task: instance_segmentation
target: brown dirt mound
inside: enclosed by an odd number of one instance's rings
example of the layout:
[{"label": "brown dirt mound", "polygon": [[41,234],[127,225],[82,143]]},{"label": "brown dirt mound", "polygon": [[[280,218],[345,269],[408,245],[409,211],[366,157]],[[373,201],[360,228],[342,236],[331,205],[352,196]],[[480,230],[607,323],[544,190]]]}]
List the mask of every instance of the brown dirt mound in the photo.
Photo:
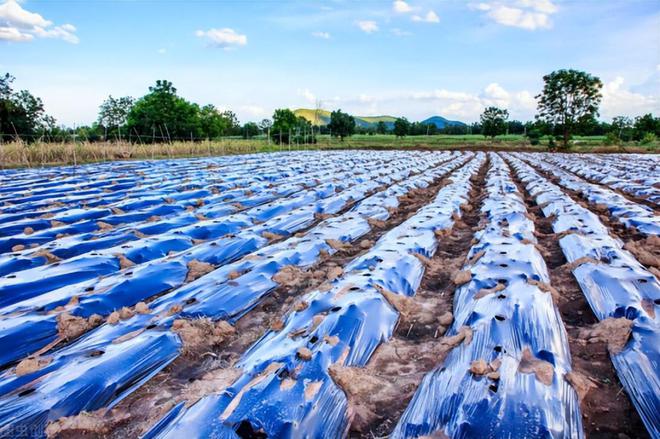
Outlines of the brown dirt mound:
[{"label": "brown dirt mound", "polygon": [[235,334],[236,331],[234,327],[225,321],[214,322],[207,318],[202,319],[196,319],[192,320],[180,319],[175,320],[172,325],[172,330],[180,336],[183,342],[184,353],[198,353],[220,345],[229,337]]},{"label": "brown dirt mound", "polygon": [[196,260],[191,260],[187,265],[188,269],[188,273],[185,282],[191,282],[215,270],[215,267],[211,264],[203,262]]},{"label": "brown dirt mound", "polygon": [[37,356],[32,356],[23,360],[16,366],[15,373],[18,376],[23,376],[41,369],[45,367],[52,362],[52,358],[44,358]]},{"label": "brown dirt mound", "polygon": [[648,267],[660,268],[660,237],[656,236],[652,236],[638,241],[628,241],[624,246],[624,248],[634,255],[637,260],[642,264]]},{"label": "brown dirt mound", "polygon": [[471,281],[472,277],[471,271],[467,270],[463,270],[465,271],[460,271],[455,273],[452,277],[452,281],[456,286],[460,286],[465,284]]},{"label": "brown dirt mound", "polygon": [[262,231],[262,236],[270,241],[275,241],[280,240],[284,238],[284,236],[274,233],[266,231],[264,231],[263,233]]},{"label": "brown dirt mound", "polygon": [[99,230],[102,231],[106,231],[111,230],[115,227],[110,224],[102,221],[98,221],[97,224]]},{"label": "brown dirt mound", "polygon": [[439,365],[450,350],[462,343],[471,343],[472,331],[464,326],[456,336],[431,339],[422,342],[395,338],[379,346],[365,368],[345,367],[339,363],[331,366],[329,372],[334,381],[346,393],[349,404],[349,418],[351,422],[350,430],[371,437],[379,437],[390,431],[416,390],[424,375]]},{"label": "brown dirt mound", "polygon": [[633,321],[625,318],[608,318],[588,328],[582,329],[579,334],[580,338],[585,339],[589,343],[605,342],[611,354],[618,354],[623,350],[630,337],[632,330]]},{"label": "brown dirt mound", "polygon": [[289,265],[281,268],[279,272],[275,274],[271,279],[276,282],[281,286],[291,288],[297,287],[305,283],[308,279],[308,275],[305,271],[298,267],[293,265]]},{"label": "brown dirt mound", "polygon": [[120,269],[123,270],[134,266],[135,264],[125,256],[121,254],[117,253],[119,254],[115,254],[119,262]]},{"label": "brown dirt mound", "polygon": [[98,437],[109,433],[115,428],[123,423],[127,422],[130,417],[128,413],[116,410],[107,411],[104,409],[92,412],[82,412],[75,416],[61,418],[48,424],[45,431],[48,438],[53,438],[55,437],[62,438]]},{"label": "brown dirt mound", "polygon": [[57,262],[59,262],[61,259],[46,250],[39,250],[32,255],[32,257],[42,257],[46,258],[46,259],[49,264]]},{"label": "brown dirt mound", "polygon": [[548,386],[552,384],[554,371],[551,363],[534,357],[529,348],[525,348],[522,353],[522,357],[518,367],[518,372],[525,373],[534,373],[537,380]]},{"label": "brown dirt mound", "polygon": [[103,318],[99,315],[95,314],[86,319],[82,317],[73,316],[65,311],[57,316],[57,322],[58,332],[61,338],[65,340],[72,340],[99,325],[103,322]]},{"label": "brown dirt mound", "polygon": [[410,297],[396,294],[384,288],[377,286],[379,290],[390,304],[400,313],[400,324],[406,325],[415,322],[425,325],[438,322],[438,317],[435,313],[434,307],[422,302],[417,302],[414,297]]}]

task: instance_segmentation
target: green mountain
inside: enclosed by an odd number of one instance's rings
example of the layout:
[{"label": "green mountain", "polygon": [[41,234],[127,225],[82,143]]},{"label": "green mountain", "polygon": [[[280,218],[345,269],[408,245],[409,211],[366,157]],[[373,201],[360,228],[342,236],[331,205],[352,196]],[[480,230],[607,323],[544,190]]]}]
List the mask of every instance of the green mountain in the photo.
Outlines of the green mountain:
[{"label": "green mountain", "polygon": [[465,126],[466,124],[460,121],[449,120],[441,116],[433,116],[423,121],[422,120],[422,124],[429,125],[434,124],[438,129],[442,129],[448,126]]},{"label": "green mountain", "polygon": [[[305,118],[313,124],[318,126],[319,125],[324,126],[329,124],[331,112],[326,110],[304,109],[298,109],[293,111],[296,116]],[[380,122],[384,122],[388,128],[391,128],[397,118],[392,116],[353,116],[356,121],[356,125],[362,127],[370,127],[374,126]]]},{"label": "green mountain", "polygon": [[[326,126],[330,121],[331,112],[326,110],[304,109],[298,109],[293,111],[296,116],[305,118],[313,124],[317,126]],[[393,116],[354,116],[357,126],[366,128],[373,127],[381,121],[390,129],[393,127],[394,123],[397,118]],[[457,125],[461,126],[466,125],[462,122],[458,121],[449,120],[441,116],[433,116],[421,122],[425,124],[434,124],[441,129],[447,126]]]}]

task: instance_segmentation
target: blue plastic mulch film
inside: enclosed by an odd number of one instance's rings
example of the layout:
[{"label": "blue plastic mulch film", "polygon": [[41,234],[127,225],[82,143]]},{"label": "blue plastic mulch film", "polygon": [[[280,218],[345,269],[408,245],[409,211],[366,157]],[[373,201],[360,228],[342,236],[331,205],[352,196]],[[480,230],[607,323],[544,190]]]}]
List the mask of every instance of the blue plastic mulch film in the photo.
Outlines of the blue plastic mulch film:
[{"label": "blue plastic mulch film", "polygon": [[486,179],[487,196],[481,211],[487,219],[484,228],[475,235],[476,242],[468,254],[469,263],[462,269],[470,274],[471,280],[456,290],[454,302],[454,322],[446,335],[455,335],[468,328],[472,340],[453,348],[441,365],[425,377],[392,434],[394,438],[445,435],[452,437],[583,437],[581,418],[576,392],[563,378],[572,368],[565,329],[548,289],[549,275],[544,261],[535,246],[534,224],[527,216],[525,204],[510,176],[509,169],[499,156],[490,153],[491,166]]},{"label": "blue plastic mulch film", "polygon": [[[78,413],[113,406],[165,367],[180,354],[181,342],[170,326],[176,315],[171,312],[179,304],[181,317],[203,316],[233,321],[247,312],[278,285],[271,277],[286,265],[308,266],[317,261],[322,252],[333,253],[329,240],[353,241],[371,230],[370,219],[385,220],[390,214],[388,209],[398,206],[400,196],[416,188],[422,188],[472,159],[473,154],[439,153],[414,153],[410,154],[386,154],[390,160],[376,173],[360,179],[345,190],[352,195],[344,199],[342,190],[333,189],[325,198],[316,199],[296,208],[270,213],[264,222],[255,221],[254,225],[223,237],[220,245],[212,241],[198,244],[188,250],[126,269],[121,275],[133,279],[136,273],[144,274],[132,289],[117,281],[104,285],[111,276],[77,285],[87,290],[73,301],[66,287],[43,294],[36,294],[31,300],[41,301],[43,310],[36,312],[29,307],[14,308],[0,320],[9,332],[16,327],[31,328],[27,335],[37,332],[26,341],[32,344],[28,350],[49,342],[39,335],[44,331],[44,322],[53,313],[61,313],[64,305],[68,316],[85,315],[99,311],[109,312],[129,301],[134,303],[145,295],[145,286],[170,282],[159,297],[150,303],[148,310],[129,319],[102,324],[69,345],[38,357],[44,366],[23,375],[8,368],[0,378],[0,434],[22,431],[43,432],[47,422]],[[262,235],[266,232],[287,236],[312,224],[317,213],[338,212],[349,200],[358,201],[351,209],[341,215],[324,220],[301,236],[293,236],[273,245]],[[217,264],[216,270],[186,284],[187,261],[209,260]],[[244,257],[223,261],[225,252],[237,253],[233,245],[249,248]],[[373,153],[364,153],[364,161],[368,162]],[[367,194],[382,186],[386,187],[367,197]],[[237,279],[232,273],[243,273]]]},{"label": "blue plastic mulch film", "polygon": [[[185,244],[183,251],[165,256],[159,252],[158,257],[98,278],[80,281],[72,280],[64,286],[6,306],[0,310],[0,315],[11,315],[12,319],[0,320],[0,364],[7,364],[46,346],[58,337],[58,321],[63,313],[79,317],[105,316],[125,306],[129,306],[182,285],[187,281],[190,263],[201,263],[219,266],[240,258],[267,244],[266,233],[288,236],[311,224],[318,214],[334,214],[350,202],[358,201],[380,185],[407,178],[413,171],[408,167],[394,168],[386,166],[372,172],[368,179],[357,176],[355,185],[345,189],[331,185],[328,191],[323,184],[314,190],[303,191],[306,204],[297,197],[288,197],[210,222],[201,219],[194,228],[186,227],[186,231],[219,230],[218,238],[197,244],[183,233],[177,235]],[[157,237],[131,243],[131,249],[123,249],[126,258],[137,259],[133,251],[149,249],[152,242],[163,244]],[[103,264],[118,259],[113,250],[108,257],[93,251],[88,257]],[[73,258],[68,265],[68,271],[79,267],[80,258]],[[451,160],[451,155],[441,155],[436,160]],[[40,282],[45,287],[52,287],[52,282]],[[14,289],[25,284],[12,283]],[[25,340],[17,346],[15,339]]]},{"label": "blue plastic mulch film", "polygon": [[[269,437],[341,437],[348,428],[347,400],[343,392],[330,378],[328,366],[338,363],[347,366],[364,366],[376,348],[390,338],[399,316],[379,290],[384,287],[396,294],[414,295],[424,272],[424,266],[415,254],[431,257],[438,248],[434,232],[451,228],[462,204],[466,203],[471,185],[469,178],[475,174],[486,158],[481,154],[450,175],[452,183],[442,188],[432,202],[423,207],[403,223],[387,232],[370,250],[347,265],[342,276],[333,281],[329,289],[311,291],[300,300],[308,306],[291,313],[285,318],[282,330],[270,330],[244,354],[238,366],[243,374],[224,393],[207,396],[177,416],[167,426],[162,419],[147,436],[152,437],[232,437],[242,425],[250,425],[253,431],[262,431]],[[300,358],[301,349],[307,350],[309,358]],[[288,378],[294,385],[282,385]]]},{"label": "blue plastic mulch film", "polygon": [[555,175],[560,185],[581,194],[590,204],[606,206],[613,219],[647,237],[657,236],[658,172],[644,173],[644,167],[657,169],[658,158],[632,155],[621,156],[508,154],[477,153],[402,151],[346,151],[260,154],[199,159],[105,163],[74,167],[0,171],[0,438],[44,437],[48,423],[86,411],[113,408],[156,376],[163,377],[185,348],[173,322],[200,318],[235,323],[281,287],[276,275],[288,267],[307,269],[338,250],[333,243],[357,243],[399,206],[401,197],[447,177],[434,198],[402,223],[386,231],[367,252],[344,265],[340,277],[297,298],[304,306],[292,308],[278,328],[266,331],[234,364],[237,378],[226,388],[195,401],[179,402],[145,432],[143,437],[241,437],[247,430],[271,437],[346,437],[351,417],[346,395],[329,374],[330,365],[365,367],[378,347],[390,341],[400,316],[383,292],[413,297],[426,270],[419,257],[432,257],[444,244],[437,231],[451,229],[468,200],[474,177],[490,156],[482,223],[465,267],[472,279],[455,292],[454,323],[446,335],[470,333],[423,382],[393,431],[393,437],[443,436],[458,437],[583,437],[576,393],[563,377],[572,370],[565,331],[549,292],[547,267],[535,246],[534,228],[511,176],[515,172],[562,236],[560,246],[597,318],[629,319],[633,335],[622,351],[610,355],[620,378],[652,437],[659,437],[660,362],[658,329],[659,281],[614,239],[595,214],[577,204],[525,162]]},{"label": "blue plastic mulch film", "polygon": [[572,159],[564,159],[547,156],[547,160],[560,166],[555,166],[543,160],[533,159],[533,164],[557,177],[561,186],[581,194],[593,205],[606,208],[609,215],[621,223],[627,228],[635,230],[646,236],[660,236],[660,216],[652,208],[630,200],[613,190],[601,185],[590,183],[563,170],[568,169],[582,175],[589,175],[584,172],[578,172],[585,167],[579,165],[580,161]]},{"label": "blue plastic mulch film", "polygon": [[555,154],[544,156],[547,160],[590,181],[604,185],[636,197],[646,200],[660,207],[660,190],[658,186],[660,182],[660,161],[657,156],[646,154],[618,154],[596,155],[592,154],[579,156],[582,160],[575,160],[575,154]]},{"label": "blue plastic mulch film", "polygon": [[537,155],[518,154],[507,156],[528,191],[542,209],[545,216],[555,216],[552,225],[554,232],[566,235],[558,242],[568,262],[576,265],[572,272],[596,317],[602,321],[608,319],[628,319],[632,326],[632,335],[621,352],[609,352],[620,380],[635,406],[651,437],[660,439],[660,281],[624,249],[621,241],[611,236],[595,214],[576,203],[558,187],[544,178],[525,162],[537,163]]}]

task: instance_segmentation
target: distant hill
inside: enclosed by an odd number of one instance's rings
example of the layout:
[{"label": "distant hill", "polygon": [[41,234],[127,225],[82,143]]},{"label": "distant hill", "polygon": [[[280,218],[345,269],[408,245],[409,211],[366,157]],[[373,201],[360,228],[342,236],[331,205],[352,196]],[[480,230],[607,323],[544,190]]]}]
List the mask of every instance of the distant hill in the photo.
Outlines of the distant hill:
[{"label": "distant hill", "polygon": [[[326,110],[304,109],[298,109],[293,111],[296,116],[303,117],[315,125],[320,125],[324,126],[329,124],[331,112]],[[357,126],[366,128],[374,126],[380,122],[384,122],[388,128],[392,128],[397,118],[392,116],[354,116]]]},{"label": "distant hill", "polygon": [[[319,125],[324,126],[329,124],[331,112],[326,110],[304,109],[298,109],[294,111],[296,116],[303,117],[315,125]],[[373,127],[382,121],[390,130],[398,117],[383,115],[385,116],[354,116],[357,126],[365,128]],[[446,126],[465,126],[464,122],[449,120],[440,116],[433,116],[422,122],[426,124],[434,124],[439,128],[443,128]]]},{"label": "distant hill", "polygon": [[442,129],[448,126],[466,126],[466,124],[462,122],[458,121],[449,120],[441,116],[432,116],[421,123],[428,125],[434,124],[438,129]]}]

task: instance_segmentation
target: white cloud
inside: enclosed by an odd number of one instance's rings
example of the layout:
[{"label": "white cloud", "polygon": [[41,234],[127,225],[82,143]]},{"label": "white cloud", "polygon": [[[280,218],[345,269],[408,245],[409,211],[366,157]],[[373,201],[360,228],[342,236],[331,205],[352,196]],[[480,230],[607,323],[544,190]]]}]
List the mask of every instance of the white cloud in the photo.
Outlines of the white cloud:
[{"label": "white cloud", "polygon": [[17,28],[6,26],[2,26],[4,27],[0,27],[0,40],[11,41],[17,42],[30,41],[34,39],[34,36],[30,34],[22,32]]},{"label": "white cloud", "polygon": [[435,23],[439,23],[440,20],[438,15],[432,10],[429,10],[424,16],[414,15],[411,20],[418,22]]},{"label": "white cloud", "polygon": [[312,103],[316,103],[317,99],[316,95],[311,92],[310,90],[306,89],[298,89],[298,94],[304,98],[307,102]]},{"label": "white cloud", "polygon": [[364,32],[368,34],[376,32],[380,29],[379,28],[378,24],[374,21],[366,20],[362,21],[357,21],[357,26]]},{"label": "white cloud", "polygon": [[475,121],[487,106],[493,106],[508,109],[512,118],[526,120],[533,118],[536,107],[536,102],[529,91],[509,92],[497,83],[490,83],[479,93],[470,93],[443,89],[421,92],[414,92],[400,97],[402,107],[406,106],[405,101],[409,100],[419,105],[427,106],[427,113],[436,113],[445,117],[461,119],[465,121]]},{"label": "white cloud", "polygon": [[165,48],[161,48],[157,50],[157,53],[161,55],[163,55],[167,53],[167,50]]},{"label": "white cloud", "polygon": [[227,50],[240,46],[245,46],[247,43],[247,36],[236,32],[236,31],[230,28],[225,28],[217,29],[213,28],[206,31],[199,30],[195,33],[197,37],[208,40],[210,45],[216,47],[223,48]]},{"label": "white cloud", "polygon": [[393,10],[397,13],[407,13],[412,11],[412,9],[410,5],[406,2],[402,0],[397,0],[393,2]]},{"label": "white cloud", "polygon": [[312,32],[312,36],[317,38],[329,40],[331,37],[330,33],[326,32],[316,31],[318,32]]},{"label": "white cloud", "polygon": [[617,77],[613,80],[605,83],[602,90],[601,117],[608,119],[621,115],[636,116],[651,112],[656,114],[660,112],[660,97],[657,93],[656,95],[637,93],[623,87],[625,81],[623,77]]},{"label": "white cloud", "polygon": [[558,7],[550,0],[504,0],[500,1],[496,1],[477,3],[468,5],[471,9],[485,12],[488,17],[497,23],[507,26],[516,27],[528,30],[544,29],[548,29],[552,27],[552,23],[550,16],[554,14],[558,11]]},{"label": "white cloud", "polygon": [[4,3],[0,4],[0,40],[19,42],[31,41],[37,38],[52,38],[61,39],[72,44],[76,44],[80,41],[75,34],[76,29],[73,25],[69,24],[54,26],[52,21],[47,20],[39,14],[28,11],[22,8],[20,4],[15,0],[8,0]]}]

